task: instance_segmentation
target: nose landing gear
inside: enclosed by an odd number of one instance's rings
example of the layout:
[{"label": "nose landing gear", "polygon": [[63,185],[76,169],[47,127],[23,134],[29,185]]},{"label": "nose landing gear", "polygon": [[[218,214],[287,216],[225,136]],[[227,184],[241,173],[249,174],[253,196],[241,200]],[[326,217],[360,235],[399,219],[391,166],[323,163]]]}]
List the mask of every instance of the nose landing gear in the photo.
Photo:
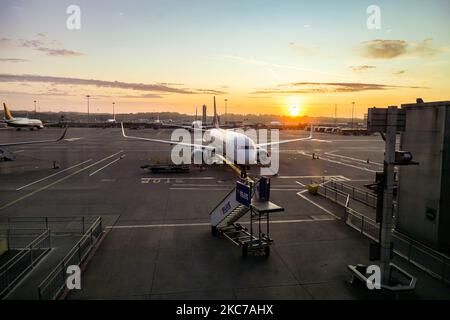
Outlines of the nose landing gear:
[{"label": "nose landing gear", "polygon": [[245,166],[239,166],[240,172],[240,178],[242,179],[246,179],[248,177],[247,170],[251,167],[243,165]]}]

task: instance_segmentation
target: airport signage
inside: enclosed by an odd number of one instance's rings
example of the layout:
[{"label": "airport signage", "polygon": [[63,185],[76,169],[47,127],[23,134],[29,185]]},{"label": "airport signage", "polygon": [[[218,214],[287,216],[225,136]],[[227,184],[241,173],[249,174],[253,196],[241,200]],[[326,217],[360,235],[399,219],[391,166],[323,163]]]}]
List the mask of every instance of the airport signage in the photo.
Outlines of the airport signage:
[{"label": "airport signage", "polygon": [[247,207],[250,207],[251,201],[251,188],[250,186],[240,182],[237,182],[236,187],[236,201]]},{"label": "airport signage", "polygon": [[[372,132],[386,132],[387,124],[387,108],[370,108],[368,111],[367,125],[367,129]],[[397,131],[401,132],[405,131],[406,119],[406,110],[402,109],[397,109]]]}]

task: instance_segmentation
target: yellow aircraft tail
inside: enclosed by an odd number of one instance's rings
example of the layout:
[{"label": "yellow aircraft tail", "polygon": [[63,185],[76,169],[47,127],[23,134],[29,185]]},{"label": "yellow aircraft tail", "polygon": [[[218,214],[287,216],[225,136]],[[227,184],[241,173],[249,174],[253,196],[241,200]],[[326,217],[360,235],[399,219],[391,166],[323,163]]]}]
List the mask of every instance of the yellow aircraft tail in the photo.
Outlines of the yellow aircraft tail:
[{"label": "yellow aircraft tail", "polygon": [[5,103],[3,103],[5,116],[6,120],[12,120],[14,119],[11,112],[8,107],[7,107]]}]

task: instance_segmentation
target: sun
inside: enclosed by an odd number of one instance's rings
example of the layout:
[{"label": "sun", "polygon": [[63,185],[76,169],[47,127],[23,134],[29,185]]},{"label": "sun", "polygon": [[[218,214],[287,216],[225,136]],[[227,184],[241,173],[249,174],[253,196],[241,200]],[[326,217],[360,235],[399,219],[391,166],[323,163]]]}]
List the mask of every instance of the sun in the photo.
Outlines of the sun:
[{"label": "sun", "polygon": [[298,105],[291,105],[288,110],[289,111],[289,115],[292,117],[297,117],[300,113],[300,109]]},{"label": "sun", "polygon": [[305,101],[304,102],[304,97],[298,95],[294,95],[292,96],[287,96],[282,99],[285,101],[281,102],[285,105],[285,114],[289,115],[289,116],[294,118],[300,116],[303,111],[303,108],[299,106],[304,105]]}]

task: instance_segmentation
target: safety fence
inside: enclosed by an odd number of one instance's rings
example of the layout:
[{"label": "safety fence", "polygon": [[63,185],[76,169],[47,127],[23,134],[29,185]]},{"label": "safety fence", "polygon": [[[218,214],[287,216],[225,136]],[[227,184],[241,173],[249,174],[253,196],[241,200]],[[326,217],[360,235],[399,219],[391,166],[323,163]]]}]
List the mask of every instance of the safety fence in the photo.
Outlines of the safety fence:
[{"label": "safety fence", "polygon": [[[9,252],[17,253],[0,266],[0,298],[4,298],[27,273],[31,269],[37,264],[40,260],[51,248],[50,230],[45,230],[38,232],[36,229],[30,230],[21,229],[23,230],[9,230],[2,235],[7,242]],[[33,239],[31,242],[28,240]]]},{"label": "safety fence", "polygon": [[345,208],[345,220],[346,224],[358,231],[362,234],[375,241],[378,242],[379,238],[379,224],[372,219],[363,215],[347,206]]},{"label": "safety fence", "polygon": [[40,284],[38,287],[39,300],[53,300],[58,298],[66,286],[66,281],[69,274],[67,274],[67,268],[74,265],[79,266],[83,263],[95,245],[103,230],[101,217],[97,217],[93,224],[88,228],[81,238],[61,261],[48,275]]},{"label": "safety fence", "polygon": [[[324,181],[323,183],[319,184],[318,193],[320,195],[345,208],[348,207],[349,199],[349,195],[344,193],[344,192],[338,190],[327,186],[329,182],[330,184],[331,180],[328,181]],[[345,218],[346,216],[346,210],[344,209],[341,214],[339,212],[340,218]]]},{"label": "safety fence", "polygon": [[19,216],[17,217],[10,217],[0,220],[0,229],[4,228],[12,230],[23,229],[39,229],[37,230],[48,229],[52,231],[52,235],[64,234],[81,235],[85,233],[93,223],[97,220],[98,216],[78,216],[56,217],[47,216],[45,217],[37,217]]},{"label": "safety fence", "polygon": [[326,189],[334,189],[339,191],[345,194],[345,195],[349,195],[351,199],[358,201],[372,208],[376,208],[377,204],[377,195],[373,193],[373,192],[369,190],[365,190],[345,183],[340,181],[331,180],[326,182]]},{"label": "safety fence", "polygon": [[[431,248],[397,231],[393,230],[393,235],[392,240],[394,244],[394,252],[400,257],[436,278],[446,283],[450,284],[450,257]],[[351,195],[346,193],[342,190],[333,187],[334,181],[326,181],[320,185],[319,192],[320,195],[344,207],[342,219],[345,223],[365,236],[376,242],[379,242],[379,223],[349,207],[349,202]]]},{"label": "safety fence", "polygon": [[450,257],[439,252],[401,233],[394,231],[393,235],[395,252],[410,263],[423,270],[436,278],[450,285]]},{"label": "safety fence", "polygon": [[13,229],[3,228],[0,225],[0,238],[4,239],[7,250],[18,250],[23,249],[28,247],[31,242],[32,242],[42,234],[49,229],[41,228],[27,228]]}]

